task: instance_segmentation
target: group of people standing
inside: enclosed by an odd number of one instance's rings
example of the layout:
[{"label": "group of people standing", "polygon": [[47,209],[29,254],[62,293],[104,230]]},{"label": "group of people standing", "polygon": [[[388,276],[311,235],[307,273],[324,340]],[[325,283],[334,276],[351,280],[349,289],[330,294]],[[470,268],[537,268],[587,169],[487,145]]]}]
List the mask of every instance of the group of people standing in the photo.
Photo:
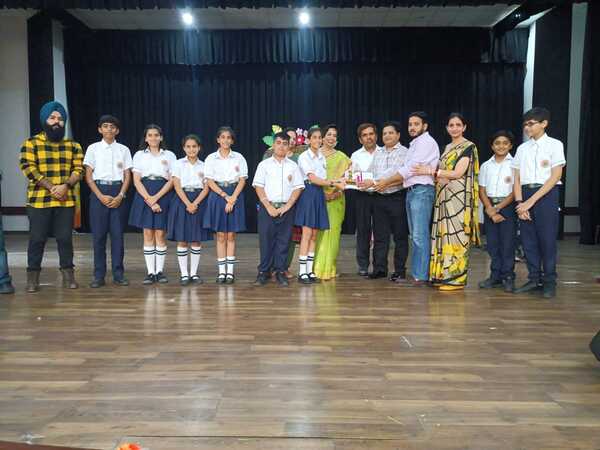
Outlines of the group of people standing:
[{"label": "group of people standing", "polygon": [[[525,113],[524,130],[532,138],[520,146],[514,159],[509,156],[515,139],[510,132],[500,131],[490,141],[495,155],[479,169],[477,146],[464,137],[468,124],[460,113],[451,113],[445,126],[451,140],[442,153],[428,131],[429,119],[425,112],[413,112],[408,117],[409,149],[400,143],[402,125],[393,121],[382,124],[382,146],[378,147],[378,126],[365,122],[356,129],[362,147],[349,157],[336,147],[338,130],[335,124],[308,129],[306,146],[297,146],[293,128],[274,134],[273,144],[257,167],[252,183],[258,198],[258,228],[261,251],[256,284],[267,284],[274,274],[278,285],[287,286],[295,247],[299,243],[299,283],[310,284],[335,278],[348,189],[356,217],[356,258],[359,275],[374,279],[388,277],[398,285],[411,287],[434,286],[443,291],[465,288],[471,247],[480,243],[478,208],[480,198],[485,208],[489,252],[492,260],[490,277],[479,285],[482,289],[503,286],[508,291],[514,291],[514,236],[518,215],[530,281],[516,292],[543,291],[545,297],[554,297],[556,282],[556,236],[558,229],[558,197],[557,188],[565,161],[561,143],[545,135],[550,113],[540,107]],[[68,113],[59,102],[49,102],[39,111],[43,131],[23,143],[19,166],[29,181],[27,210],[30,221],[27,276],[27,292],[37,292],[45,242],[51,233],[56,237],[64,288],[76,288],[71,234],[78,181],[84,178],[90,188],[90,220],[94,245],[94,275],[90,287],[97,288],[105,285],[107,236],[111,236],[112,275],[115,285],[128,285],[123,266],[124,246],[123,235],[126,222],[143,230],[143,251],[147,272],[143,284],[167,283],[164,269],[168,240],[176,241],[181,285],[203,282],[197,274],[203,242],[216,237],[217,283],[235,283],[236,234],[246,229],[244,190],[249,172],[244,156],[232,149],[236,135],[230,127],[220,127],[216,134],[217,150],[200,161],[202,143],[197,135],[188,135],[181,141],[185,157],[178,160],[166,147],[162,130],[158,125],[148,125],[133,159],[129,149],[116,141],[121,126],[117,117],[101,116],[97,127],[102,139],[88,147],[85,156],[79,144],[63,135]],[[129,212],[123,201],[132,182],[136,190]],[[390,238],[394,237],[394,271],[388,274]],[[412,245],[411,276],[406,271],[410,239]]]}]

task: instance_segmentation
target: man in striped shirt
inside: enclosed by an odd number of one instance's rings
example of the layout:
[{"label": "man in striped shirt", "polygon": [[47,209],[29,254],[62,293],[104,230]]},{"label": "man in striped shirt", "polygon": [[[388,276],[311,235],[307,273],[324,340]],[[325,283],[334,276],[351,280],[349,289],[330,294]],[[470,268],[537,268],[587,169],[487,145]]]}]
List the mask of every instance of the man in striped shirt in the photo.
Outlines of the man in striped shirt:
[{"label": "man in striped shirt", "polygon": [[43,131],[25,141],[22,146],[20,154],[20,169],[28,180],[27,209],[30,225],[30,235],[28,247],[27,292],[35,292],[39,290],[39,278],[44,249],[48,236],[52,233],[56,238],[59,256],[60,269],[63,276],[63,287],[74,289],[78,287],[74,277],[72,229],[76,200],[74,190],[83,173],[83,152],[79,143],[64,137],[67,112],[59,102],[53,101],[44,105],[40,111],[40,119]]}]

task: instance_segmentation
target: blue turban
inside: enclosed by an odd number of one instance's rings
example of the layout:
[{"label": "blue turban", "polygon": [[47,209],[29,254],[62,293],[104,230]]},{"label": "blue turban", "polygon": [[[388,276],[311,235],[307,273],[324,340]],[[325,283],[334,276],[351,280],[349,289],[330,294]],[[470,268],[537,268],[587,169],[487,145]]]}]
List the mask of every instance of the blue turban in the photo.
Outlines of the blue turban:
[{"label": "blue turban", "polygon": [[52,112],[56,111],[60,113],[66,124],[68,116],[66,110],[62,104],[56,101],[51,101],[42,106],[40,110],[40,120],[42,125],[44,125],[49,117],[52,113]]}]

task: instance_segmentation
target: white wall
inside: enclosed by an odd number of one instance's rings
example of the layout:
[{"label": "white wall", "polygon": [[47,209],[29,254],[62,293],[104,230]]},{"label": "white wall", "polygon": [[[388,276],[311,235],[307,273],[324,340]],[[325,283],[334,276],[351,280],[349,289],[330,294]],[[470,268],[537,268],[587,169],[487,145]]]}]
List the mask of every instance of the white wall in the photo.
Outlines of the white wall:
[{"label": "white wall", "polygon": [[535,21],[529,26],[529,35],[526,68],[526,74],[524,82],[524,99],[523,112],[527,111],[533,107],[533,84],[534,78],[535,56],[536,30],[536,25]]},{"label": "white wall", "polygon": [[[3,175],[2,186],[2,206],[20,207],[25,206],[27,182],[19,170],[18,165],[19,150],[23,140],[29,137],[29,106],[28,83],[27,18],[32,14],[19,11],[0,11],[0,59],[2,66],[0,73],[0,115],[2,122],[0,129],[0,169]],[[29,225],[25,216],[3,216],[4,230],[27,230]]]}]

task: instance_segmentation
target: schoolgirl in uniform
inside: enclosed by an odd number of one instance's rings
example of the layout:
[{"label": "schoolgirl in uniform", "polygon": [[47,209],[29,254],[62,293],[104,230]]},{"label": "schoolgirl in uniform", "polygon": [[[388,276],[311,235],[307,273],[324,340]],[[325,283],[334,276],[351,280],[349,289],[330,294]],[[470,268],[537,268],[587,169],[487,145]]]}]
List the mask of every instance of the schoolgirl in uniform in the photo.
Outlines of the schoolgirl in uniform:
[{"label": "schoolgirl in uniform", "polygon": [[232,128],[224,126],[217,130],[216,139],[219,146],[218,150],[207,157],[205,161],[205,179],[210,189],[207,202],[207,208],[203,223],[204,227],[215,232],[217,241],[217,252],[218,274],[216,282],[221,283],[233,284],[235,280],[234,269],[236,263],[235,250],[236,233],[245,231],[246,227],[244,195],[243,191],[248,175],[247,162],[242,155],[231,148],[235,141],[235,134]]},{"label": "schoolgirl in uniform", "polygon": [[144,246],[144,255],[147,268],[147,274],[142,284],[167,283],[168,279],[163,273],[167,250],[166,239],[168,212],[172,191],[172,181],[171,177],[173,165],[176,161],[176,156],[170,151],[164,149],[162,129],[157,125],[151,124],[146,126],[140,146],[133,159],[133,180],[136,191],[129,216],[129,224],[143,230]]},{"label": "schoolgirl in uniform", "polygon": [[323,142],[321,128],[313,127],[308,130],[309,148],[298,157],[298,164],[305,183],[305,187],[298,201],[294,225],[302,227],[302,235],[299,254],[299,269],[298,282],[305,284],[315,283],[319,281],[313,271],[317,234],[319,230],[329,229],[329,220],[325,201],[324,186],[334,187],[338,186],[338,182],[327,180],[326,161],[320,150]]},{"label": "schoolgirl in uniform", "polygon": [[[201,256],[201,242],[213,239],[210,230],[204,228],[203,224],[209,190],[204,181],[204,163],[198,159],[198,155],[201,149],[201,143],[198,136],[190,134],[183,139],[182,146],[186,156],[176,161],[173,168],[172,177],[175,194],[169,207],[167,240],[177,241],[177,256],[181,274],[179,283],[184,286],[192,283],[202,284],[202,280],[197,274]],[[188,271],[188,254],[190,254],[190,263]]]}]

